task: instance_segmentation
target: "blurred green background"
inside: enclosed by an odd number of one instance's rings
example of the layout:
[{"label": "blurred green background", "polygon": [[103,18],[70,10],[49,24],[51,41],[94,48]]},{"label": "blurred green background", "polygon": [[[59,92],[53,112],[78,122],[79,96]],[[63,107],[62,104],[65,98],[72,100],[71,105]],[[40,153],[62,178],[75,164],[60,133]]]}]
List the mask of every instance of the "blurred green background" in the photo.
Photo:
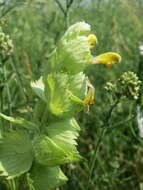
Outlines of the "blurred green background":
[{"label": "blurred green background", "polygon": [[[81,155],[85,158],[84,162],[62,166],[69,179],[68,184],[58,189],[61,190],[87,190],[87,183],[90,171],[90,163],[93,158],[95,149],[103,121],[110,106],[108,95],[104,88],[106,82],[117,80],[120,75],[127,71],[132,71],[141,75],[141,69],[138,69],[141,58],[138,48],[143,42],[143,0],[75,0],[69,1],[65,0],[5,0],[0,7],[0,20],[3,31],[11,36],[14,44],[14,54],[6,64],[6,74],[7,78],[6,83],[10,88],[10,95],[9,97],[1,81],[4,74],[0,66],[0,94],[3,88],[4,105],[3,112],[8,115],[29,117],[29,111],[31,113],[37,98],[32,91],[30,87],[30,81],[38,79],[41,75],[43,66],[48,63],[49,56],[68,26],[79,21],[84,21],[88,23],[92,26],[92,30],[97,36],[99,42],[96,48],[95,55],[106,52],[111,51],[119,53],[122,57],[122,62],[112,67],[107,67],[103,65],[92,65],[86,72],[95,88],[95,104],[91,107],[89,112],[83,111],[77,118],[81,127],[80,137],[78,143],[78,148]],[[143,142],[139,135],[137,120],[136,102],[125,102],[119,104],[112,116],[111,121],[112,125],[107,132],[101,142],[89,188],[91,190],[143,190]],[[66,6],[70,2],[70,7]],[[1,184],[0,189],[4,189]],[[9,110],[9,102],[11,106]]]}]

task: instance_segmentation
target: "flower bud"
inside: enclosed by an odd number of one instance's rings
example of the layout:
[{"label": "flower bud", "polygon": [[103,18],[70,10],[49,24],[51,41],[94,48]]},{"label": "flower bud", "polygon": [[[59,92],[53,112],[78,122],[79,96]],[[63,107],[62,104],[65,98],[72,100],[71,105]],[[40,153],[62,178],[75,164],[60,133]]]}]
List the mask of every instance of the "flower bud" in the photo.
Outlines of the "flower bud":
[{"label": "flower bud", "polygon": [[136,100],[138,98],[139,94],[139,90],[141,82],[136,74],[132,72],[125,72],[120,78],[118,81],[118,86],[120,86],[121,90],[121,92],[125,98],[131,99],[132,100]]},{"label": "flower bud", "polygon": [[137,99],[139,95],[139,91],[141,82],[136,74],[132,72],[125,72],[117,81],[112,83],[110,82],[107,83],[105,87],[105,88],[112,96],[116,96],[116,98],[124,99],[135,100]]}]

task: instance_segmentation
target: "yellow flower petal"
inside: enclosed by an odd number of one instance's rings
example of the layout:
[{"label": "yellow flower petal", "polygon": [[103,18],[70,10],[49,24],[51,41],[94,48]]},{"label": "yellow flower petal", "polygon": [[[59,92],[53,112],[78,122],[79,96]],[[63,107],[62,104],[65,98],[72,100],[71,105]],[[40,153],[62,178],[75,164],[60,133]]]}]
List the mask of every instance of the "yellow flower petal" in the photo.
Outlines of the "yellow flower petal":
[{"label": "yellow flower petal", "polygon": [[93,94],[90,98],[89,103],[89,105],[93,105],[94,103],[94,97]]},{"label": "yellow flower petal", "polygon": [[89,48],[92,49],[96,46],[93,45],[90,45]]},{"label": "yellow flower petal", "polygon": [[89,36],[88,34],[89,47],[91,49],[92,49],[96,46],[94,46],[96,42],[97,44],[97,38],[94,34],[90,34]]},{"label": "yellow flower petal", "polygon": [[121,61],[121,56],[119,54],[112,52],[107,52],[109,53],[105,53],[98,56],[94,58],[93,63],[96,64],[104,64],[108,66],[112,66],[112,65],[117,63]]},{"label": "yellow flower petal", "polygon": [[97,38],[94,34],[90,34],[89,36],[88,34],[88,40],[90,44],[98,43],[97,42]]}]

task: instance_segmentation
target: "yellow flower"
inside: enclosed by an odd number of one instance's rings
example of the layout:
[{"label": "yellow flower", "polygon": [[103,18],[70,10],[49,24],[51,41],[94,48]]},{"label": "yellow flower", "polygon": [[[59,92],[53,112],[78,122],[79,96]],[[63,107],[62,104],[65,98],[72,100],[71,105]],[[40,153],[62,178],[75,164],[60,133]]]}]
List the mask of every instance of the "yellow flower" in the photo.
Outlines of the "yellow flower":
[{"label": "yellow flower", "polygon": [[109,52],[105,53],[95,57],[93,61],[94,64],[104,64],[108,66],[112,66],[112,65],[117,63],[121,61],[121,56],[119,54],[112,52]]},{"label": "yellow flower", "polygon": [[93,94],[90,98],[89,103],[89,105],[93,105],[94,103],[94,97]]},{"label": "yellow flower", "polygon": [[88,34],[89,47],[91,49],[93,49],[95,47],[95,43],[99,42],[98,41],[97,38],[94,34],[90,34],[89,36]]},{"label": "yellow flower", "polygon": [[87,94],[84,99],[83,102],[85,106],[89,106],[94,104],[94,98],[95,90],[93,86],[87,78],[87,84],[88,90]]}]

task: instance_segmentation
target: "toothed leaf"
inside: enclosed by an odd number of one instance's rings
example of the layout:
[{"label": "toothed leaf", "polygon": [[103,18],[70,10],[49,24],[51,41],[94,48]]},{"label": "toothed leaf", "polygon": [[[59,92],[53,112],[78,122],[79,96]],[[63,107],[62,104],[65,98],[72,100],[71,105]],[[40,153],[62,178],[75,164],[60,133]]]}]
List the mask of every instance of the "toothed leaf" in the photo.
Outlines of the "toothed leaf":
[{"label": "toothed leaf", "polygon": [[78,131],[80,130],[79,126],[76,121],[75,119],[70,119],[72,120],[67,120],[59,122],[57,122],[52,124],[47,127],[47,132],[48,136],[66,152],[69,154],[73,154],[73,158],[75,154],[76,158],[78,154],[78,152],[76,148],[76,144],[77,146],[76,140],[78,137],[79,136]]},{"label": "toothed leaf", "polygon": [[[77,81],[74,78],[73,80],[74,76],[72,77],[66,74],[61,73],[59,74],[55,73],[53,74],[49,74],[47,79],[45,81],[45,85],[46,95],[49,106],[50,111],[55,115],[62,118],[68,118],[72,117],[77,113],[83,109],[84,105],[83,105],[82,97],[82,92],[86,93],[86,80],[85,82],[84,77],[80,80],[79,81],[78,76],[76,77]],[[74,87],[75,85],[75,89]]]},{"label": "toothed leaf", "polygon": [[31,83],[31,86],[33,90],[39,98],[43,100],[43,101],[47,101],[46,100],[44,92],[44,85],[42,80],[42,76],[38,81],[34,82]]},{"label": "toothed leaf", "polygon": [[68,151],[68,153],[61,145],[53,141],[55,140],[51,138],[47,137],[49,136],[42,135],[44,136],[37,137],[34,142],[34,150],[36,161],[40,164],[48,166],[57,166],[61,164],[67,163],[73,161],[79,161],[80,157],[78,154],[73,154]]}]

